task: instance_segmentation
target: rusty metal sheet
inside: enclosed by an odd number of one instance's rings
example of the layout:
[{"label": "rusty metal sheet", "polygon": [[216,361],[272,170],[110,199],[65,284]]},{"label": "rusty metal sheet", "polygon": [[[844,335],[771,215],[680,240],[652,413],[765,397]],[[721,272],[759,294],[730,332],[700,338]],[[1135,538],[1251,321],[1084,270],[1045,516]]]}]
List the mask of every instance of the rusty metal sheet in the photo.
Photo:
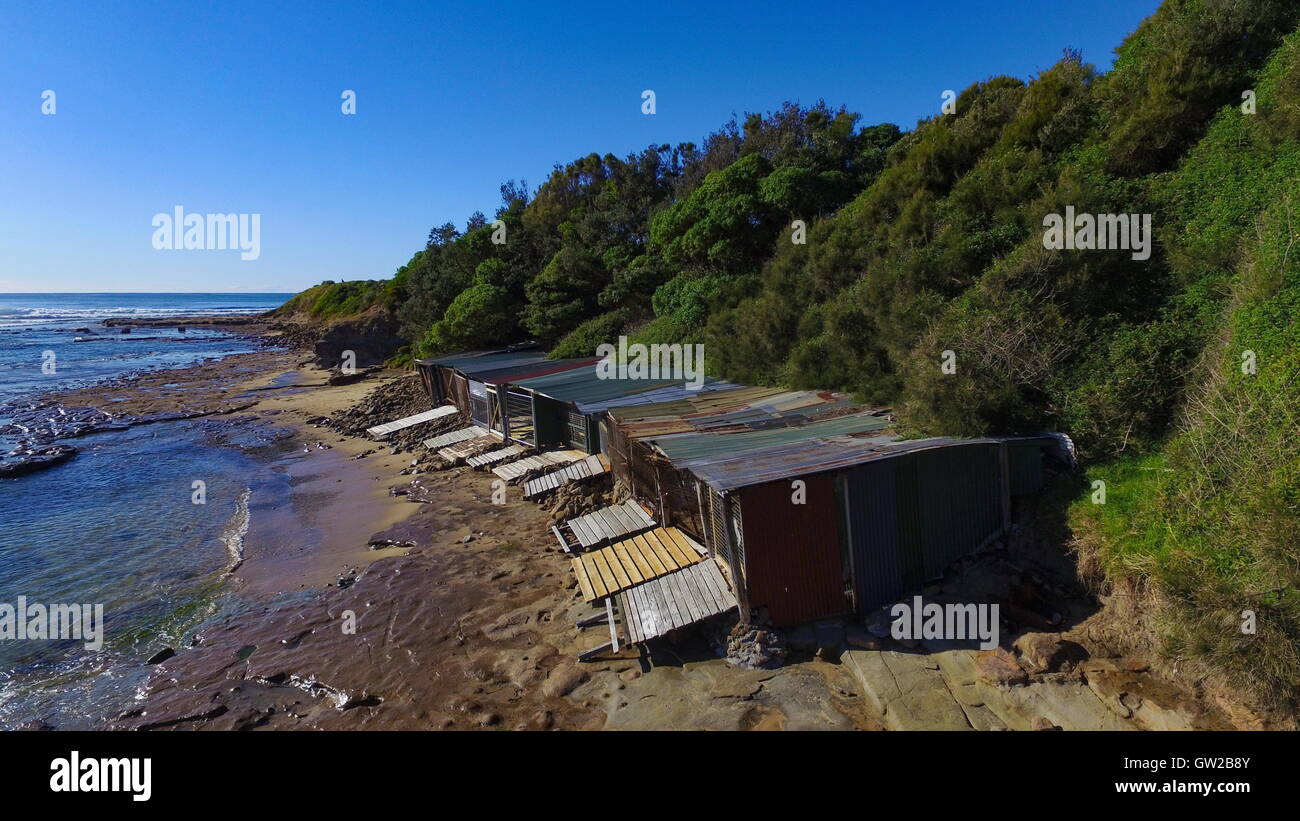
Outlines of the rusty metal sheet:
[{"label": "rusty metal sheet", "polygon": [[738,492],[744,544],[745,577],[750,608],[765,608],[772,623],[778,627],[848,612],[850,604],[845,594],[844,565],[835,484],[830,476],[805,477],[803,504],[795,504],[791,482],[781,481],[748,487]]}]

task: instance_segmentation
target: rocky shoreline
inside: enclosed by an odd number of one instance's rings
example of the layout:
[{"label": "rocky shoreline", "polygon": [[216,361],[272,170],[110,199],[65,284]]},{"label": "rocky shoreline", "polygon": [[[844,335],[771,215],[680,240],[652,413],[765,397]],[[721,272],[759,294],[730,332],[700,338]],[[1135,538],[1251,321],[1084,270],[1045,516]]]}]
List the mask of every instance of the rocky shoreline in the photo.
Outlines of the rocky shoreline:
[{"label": "rocky shoreline", "polygon": [[[117,382],[39,399],[27,418],[33,456],[54,442],[120,426],[215,415],[288,429],[298,451],[284,468],[304,494],[302,508],[255,518],[245,541],[246,556],[229,581],[250,604],[241,614],[204,625],[181,646],[159,648],[135,706],[108,725],[114,729],[920,729],[1218,727],[1226,722],[1186,693],[1152,680],[1140,662],[1117,657],[1089,637],[1089,596],[1050,581],[1040,559],[1054,552],[1023,537],[953,570],[953,585],[975,581],[1004,602],[1019,630],[999,650],[984,652],[896,642],[885,634],[837,622],[784,631],[731,629],[720,621],[637,652],[579,664],[578,655],[605,640],[604,630],[577,627],[590,613],[548,528],[555,521],[609,499],[610,487],[572,488],[540,505],[523,502],[513,487],[505,505],[492,503],[491,474],[446,464],[419,444],[439,429],[463,424],[457,417],[408,430],[380,444],[365,437],[365,428],[428,408],[417,376],[374,367],[345,385],[311,362],[304,335],[296,345],[266,326],[267,349],[182,369],[135,375]],[[309,545],[296,536],[309,526],[327,537]],[[100,407],[114,393],[113,414]]]}]

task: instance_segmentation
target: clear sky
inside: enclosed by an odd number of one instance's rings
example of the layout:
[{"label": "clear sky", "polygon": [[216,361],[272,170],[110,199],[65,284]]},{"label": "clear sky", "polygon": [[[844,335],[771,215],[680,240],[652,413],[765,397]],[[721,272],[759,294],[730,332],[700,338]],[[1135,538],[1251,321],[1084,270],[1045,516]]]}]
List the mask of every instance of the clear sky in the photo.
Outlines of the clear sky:
[{"label": "clear sky", "polygon": [[[77,3],[6,0],[0,19],[0,291],[297,291],[321,280],[388,277],[421,246],[431,226],[496,209],[501,181],[522,177],[535,189],[554,165],[594,151],[622,155],[654,143],[698,142],[734,114],[773,109],[783,101],[843,103],[867,124],[889,120],[906,129],[938,110],[941,93],[999,73],[1027,78],[1055,63],[1065,45],[1081,49],[1085,60],[1108,69],[1116,45],[1159,5],[1157,0],[906,2],[694,2],[548,4],[541,2],[157,2]],[[260,213],[260,257],[245,262],[237,251],[154,250],[152,218],[179,205],[188,213]],[[642,90],[656,91],[657,113],[641,114]],[[343,115],[341,93],[356,91],[356,115]],[[42,92],[55,91],[56,114],[42,115]]]}]

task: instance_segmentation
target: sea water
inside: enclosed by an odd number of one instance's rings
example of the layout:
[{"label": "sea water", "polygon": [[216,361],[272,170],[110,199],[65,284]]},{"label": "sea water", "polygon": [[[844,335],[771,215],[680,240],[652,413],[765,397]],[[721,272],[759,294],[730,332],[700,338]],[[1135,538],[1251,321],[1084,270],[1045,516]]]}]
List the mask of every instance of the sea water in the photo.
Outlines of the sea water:
[{"label": "sea water", "polygon": [[[91,651],[79,640],[0,640],[0,729],[40,720],[61,729],[96,728],[128,707],[149,670],[144,659],[162,646],[178,647],[196,626],[231,604],[221,593],[227,572],[240,560],[252,505],[265,504],[284,489],[269,467],[278,446],[276,431],[257,425],[205,419],[160,423],[82,437],[72,443],[80,450],[74,460],[24,477],[0,480],[0,608],[17,602],[104,605],[104,646]],[[131,372],[174,367],[258,349],[250,338],[208,328],[136,328],[128,335],[102,323],[112,317],[190,316],[260,312],[282,304],[288,294],[0,294],[0,408],[46,391],[89,385]],[[195,504],[195,481],[203,481],[203,504]],[[53,351],[54,373],[40,367]]]}]

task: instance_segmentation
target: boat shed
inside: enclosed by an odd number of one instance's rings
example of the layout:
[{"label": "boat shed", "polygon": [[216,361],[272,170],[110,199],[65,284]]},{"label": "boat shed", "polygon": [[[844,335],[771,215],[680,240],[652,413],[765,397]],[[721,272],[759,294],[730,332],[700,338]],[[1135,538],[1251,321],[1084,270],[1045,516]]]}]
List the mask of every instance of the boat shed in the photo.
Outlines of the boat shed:
[{"label": "boat shed", "polygon": [[467,413],[469,406],[467,381],[461,368],[478,369],[500,368],[544,359],[543,355],[532,344],[492,350],[467,352],[435,358],[414,360],[425,389],[434,405],[449,403],[454,404]]},{"label": "boat shed", "polygon": [[660,405],[610,409],[605,422],[615,476],[652,503],[658,520],[692,534],[730,568],[742,605],[759,621],[781,626],[848,613],[865,615],[940,575],[953,560],[983,548],[1009,528],[1012,496],[1034,493],[1041,487],[1044,451],[1058,444],[1051,436],[968,440],[944,438],[901,440],[892,432],[888,411],[866,409],[837,394],[746,388]]},{"label": "boat shed", "polygon": [[514,381],[511,386],[513,390],[533,395],[536,425],[566,447],[581,449],[594,454],[605,450],[600,427],[604,412],[610,408],[659,402],[693,394],[705,393],[733,386],[720,380],[706,378],[700,387],[694,388],[684,384],[681,379],[602,378],[594,359],[588,365]]},{"label": "boat shed", "polygon": [[850,612],[864,616],[941,575],[954,560],[977,551],[1008,531],[1014,497],[1035,493],[1042,485],[1045,453],[1069,448],[1068,439],[1057,434],[1024,437],[899,439],[889,409],[865,407],[843,393],[742,386],[711,378],[695,389],[679,380],[603,378],[596,359],[547,360],[535,349],[519,347],[418,361],[420,371],[434,403],[450,402],[503,440],[541,449],[556,447],[606,456],[616,478],[649,506],[661,527],[680,529],[726,566],[742,611],[761,623],[785,626]]}]

